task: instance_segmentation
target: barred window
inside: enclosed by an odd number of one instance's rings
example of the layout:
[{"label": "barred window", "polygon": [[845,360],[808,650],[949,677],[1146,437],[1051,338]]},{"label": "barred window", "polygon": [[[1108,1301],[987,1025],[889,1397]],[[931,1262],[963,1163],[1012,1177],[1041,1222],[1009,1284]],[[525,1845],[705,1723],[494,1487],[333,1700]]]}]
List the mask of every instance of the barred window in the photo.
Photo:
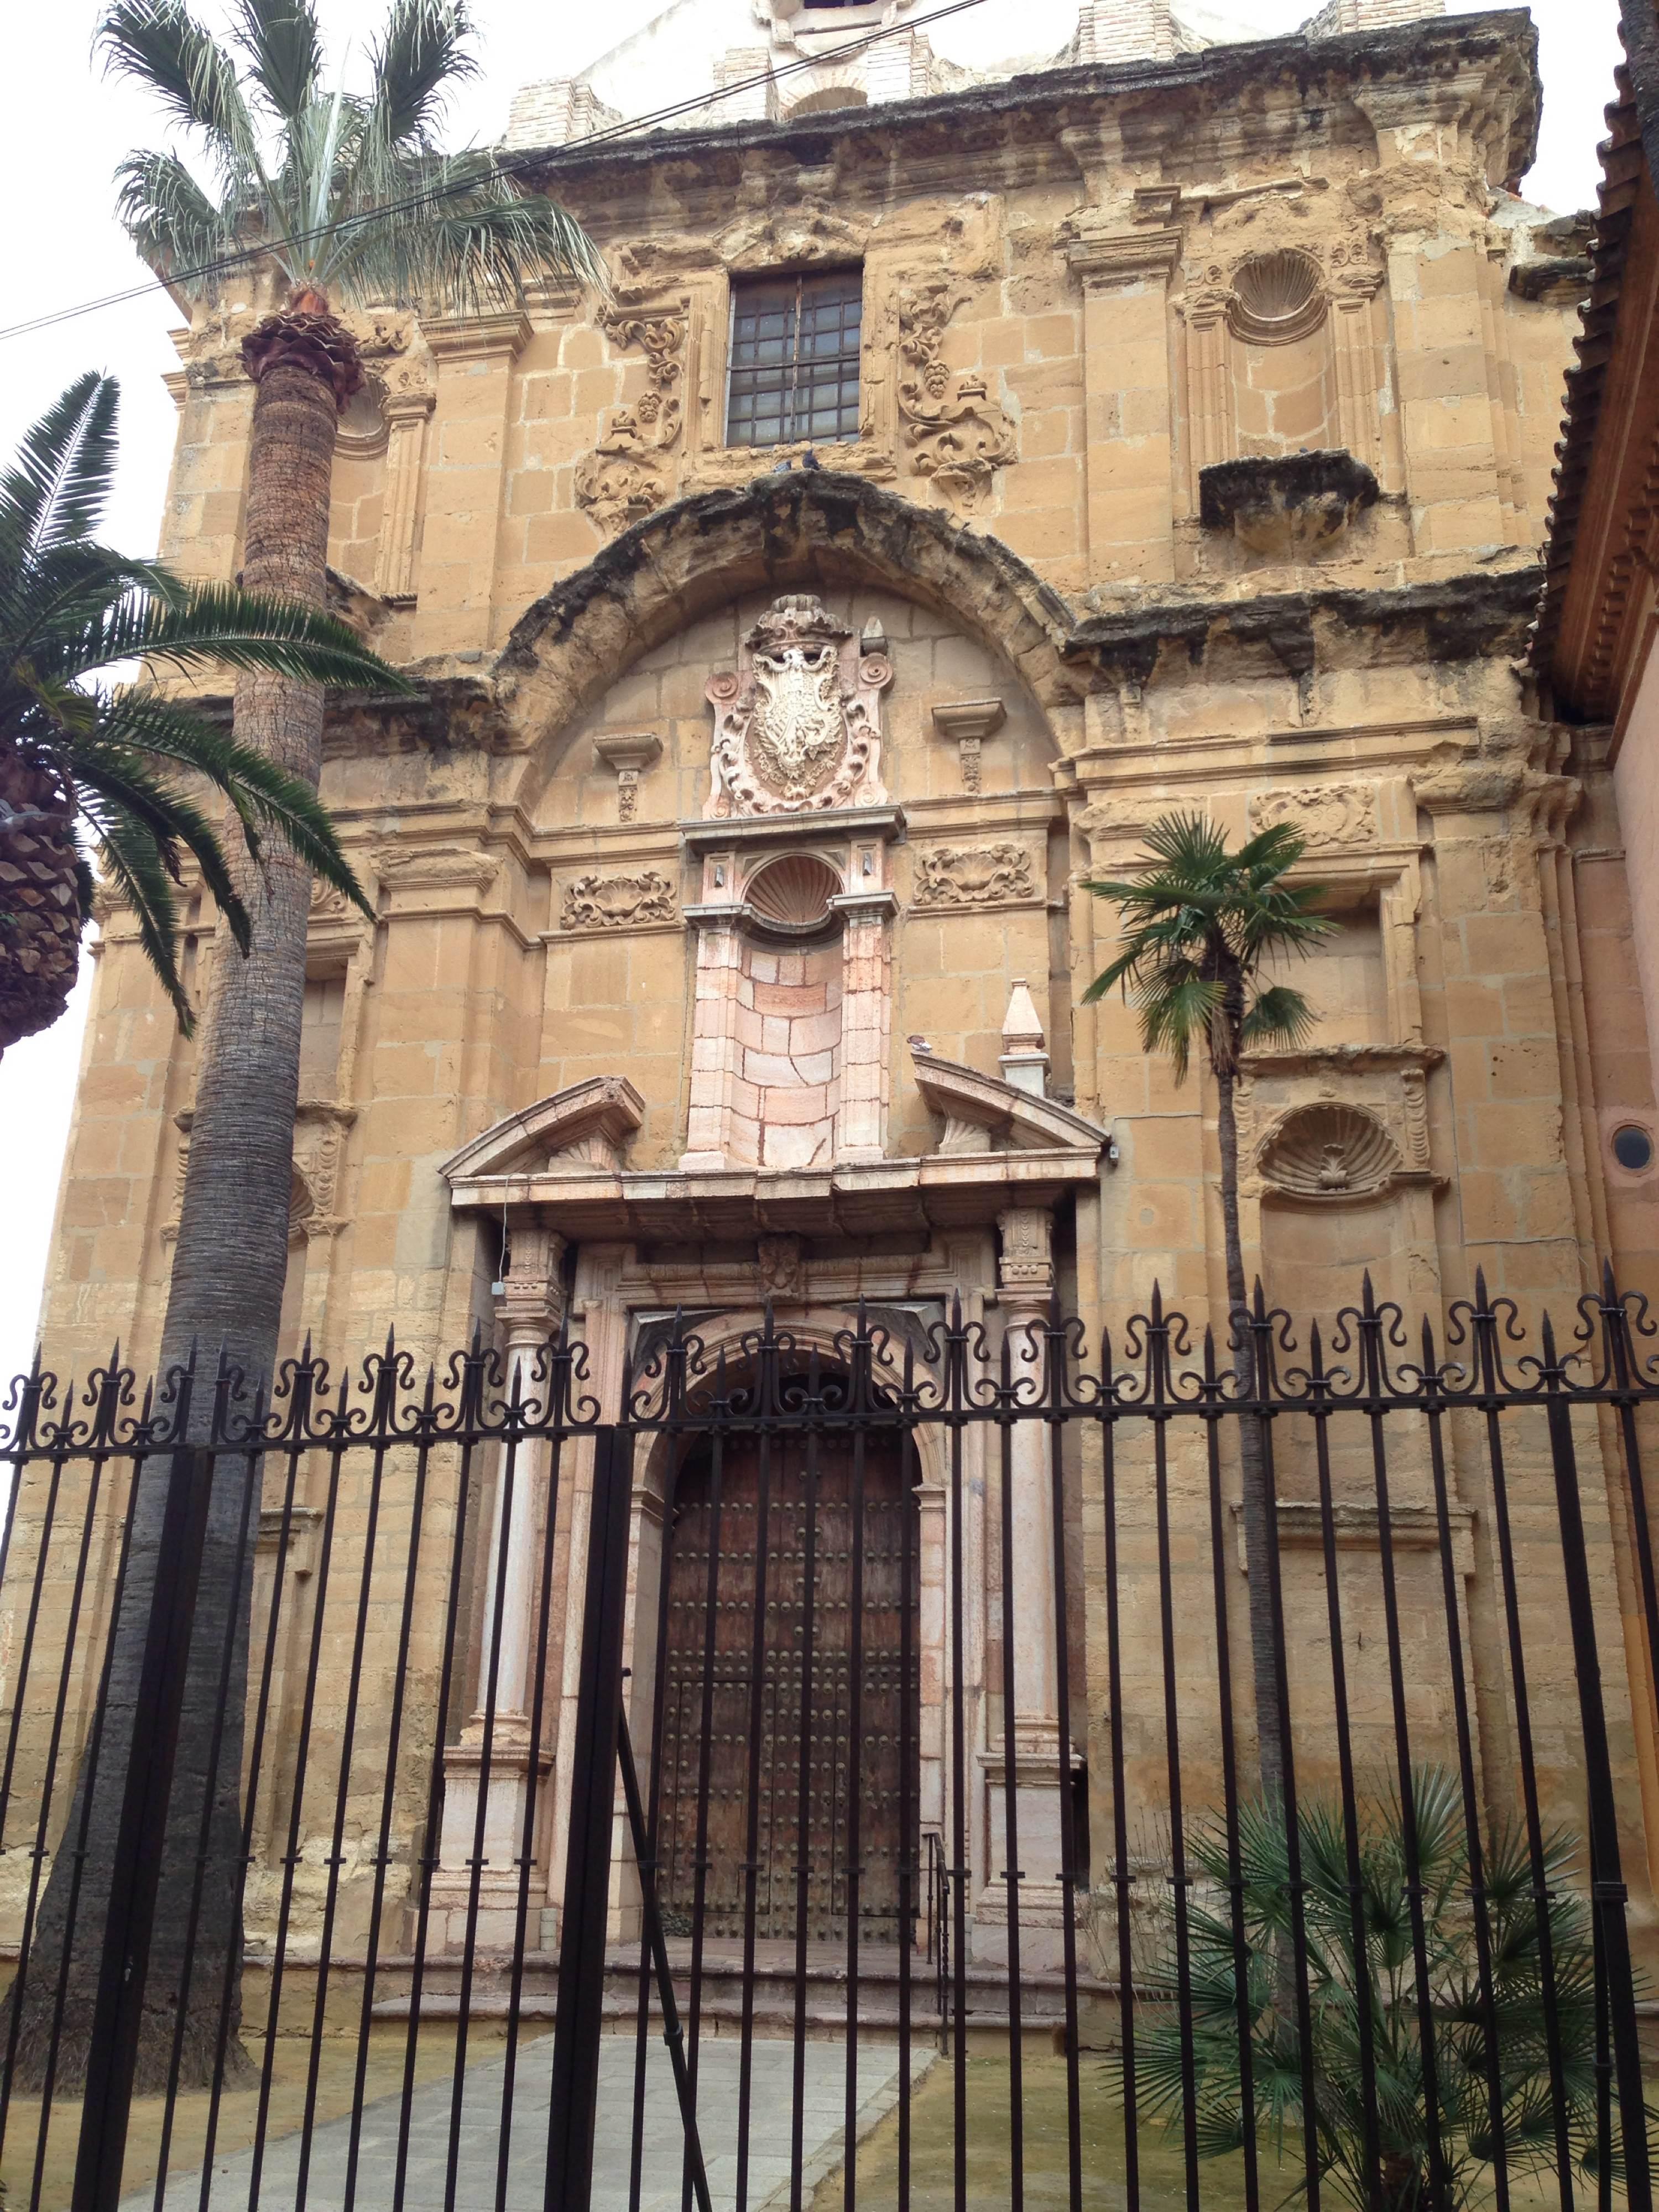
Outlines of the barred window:
[{"label": "barred window", "polygon": [[733,446],[763,446],[803,440],[830,441],[855,438],[859,432],[862,271],[854,270],[762,280],[733,287],[726,439]]}]

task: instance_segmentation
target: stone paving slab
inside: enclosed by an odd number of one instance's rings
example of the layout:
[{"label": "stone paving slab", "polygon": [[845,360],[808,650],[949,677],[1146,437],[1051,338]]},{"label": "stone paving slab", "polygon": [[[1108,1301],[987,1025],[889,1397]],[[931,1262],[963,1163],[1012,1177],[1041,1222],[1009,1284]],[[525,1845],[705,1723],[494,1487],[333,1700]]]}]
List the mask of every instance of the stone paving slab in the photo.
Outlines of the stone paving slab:
[{"label": "stone paving slab", "polygon": [[[748,2212],[770,2212],[789,2202],[794,2048],[788,2041],[756,2041],[753,2046]],[[553,2038],[547,2036],[519,2046],[508,2155],[507,2212],[542,2212]],[[628,2203],[635,2044],[632,2035],[608,2037],[602,2046],[592,2212],[623,2212]],[[713,2212],[734,2212],[740,2042],[715,2037],[702,2046],[697,2103]],[[504,2055],[468,2069],[461,2106],[455,2212],[495,2212]],[[844,2149],[845,2043],[837,2038],[805,2045],[803,2094],[803,2198],[841,2164]],[[680,2212],[683,2135],[667,2051],[653,2035],[647,2064],[641,2212]],[[403,2205],[406,2212],[445,2212],[453,2088],[446,2080],[422,2086],[411,2101]],[[349,2212],[392,2212],[402,2101],[394,2095],[368,2104],[362,2113],[356,2182]],[[349,2212],[344,2191],[352,2123],[343,2118],[313,2130],[304,2202],[308,2212]],[[895,2046],[860,2044],[860,2139],[892,2110],[898,2101],[899,2062]],[[259,2180],[258,2212],[298,2212],[301,2137],[295,2132],[267,2142]],[[209,2212],[246,2212],[251,2195],[253,2154],[245,2150],[216,2161]],[[192,2212],[200,2202],[200,2172],[169,2176],[165,2212]],[[936,2056],[931,2048],[912,2050],[912,2080],[920,2080]],[[151,2212],[153,2190],[126,2198],[122,2212]]]}]

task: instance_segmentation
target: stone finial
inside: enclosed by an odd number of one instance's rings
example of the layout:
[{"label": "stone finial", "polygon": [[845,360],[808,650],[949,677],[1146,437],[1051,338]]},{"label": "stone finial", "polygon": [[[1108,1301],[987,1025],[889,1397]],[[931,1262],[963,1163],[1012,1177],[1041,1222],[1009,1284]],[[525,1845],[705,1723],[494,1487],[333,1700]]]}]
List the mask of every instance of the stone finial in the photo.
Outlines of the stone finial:
[{"label": "stone finial", "polygon": [[999,1060],[1005,1081],[1039,1098],[1046,1095],[1046,1079],[1049,1064],[1042,1023],[1024,978],[1015,978],[1002,1028],[1004,1050]]}]

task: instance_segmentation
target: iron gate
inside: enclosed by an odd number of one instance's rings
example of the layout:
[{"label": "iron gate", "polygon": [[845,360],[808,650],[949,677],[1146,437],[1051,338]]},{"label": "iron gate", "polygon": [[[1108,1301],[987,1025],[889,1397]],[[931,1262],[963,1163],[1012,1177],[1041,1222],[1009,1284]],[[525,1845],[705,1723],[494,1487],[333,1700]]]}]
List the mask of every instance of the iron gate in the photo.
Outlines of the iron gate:
[{"label": "iron gate", "polygon": [[210,1426],[191,1420],[192,1376],[146,1394],[114,1363],[81,1383],[27,1377],[7,1401],[9,1490],[0,1542],[0,1930],[15,1966],[0,2033],[0,2165],[13,2204],[409,2207],[1049,2203],[1258,2207],[1267,2191],[1412,2212],[1510,2196],[1533,2175],[1562,2203],[1651,2205],[1640,2008],[1657,1941],[1659,1613],[1641,1452],[1659,1385],[1646,1308],[1607,1283],[1562,1346],[1484,1290],[1416,1335],[1370,1289],[1323,1334],[1256,1305],[1226,1351],[1153,1304],[1103,1345],[1055,1311],[1007,1322],[929,1311],[757,1326],[715,1352],[686,1324],[644,1331],[617,1403],[601,1405],[568,1340],[507,1364],[481,1343],[424,1376],[392,1343],[350,1374],[289,1362],[269,1400],[218,1374]]}]

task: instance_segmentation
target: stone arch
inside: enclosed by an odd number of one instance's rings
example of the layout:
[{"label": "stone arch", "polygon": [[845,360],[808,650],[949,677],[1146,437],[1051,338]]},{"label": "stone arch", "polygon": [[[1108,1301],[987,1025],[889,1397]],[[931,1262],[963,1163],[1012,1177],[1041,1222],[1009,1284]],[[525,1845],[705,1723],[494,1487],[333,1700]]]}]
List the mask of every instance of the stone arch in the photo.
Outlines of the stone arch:
[{"label": "stone arch", "polygon": [[860,477],[820,470],[761,476],[743,489],[702,493],[638,521],[528,610],[514,629],[497,668],[511,686],[511,715],[545,775],[557,755],[559,737],[594,700],[656,645],[748,593],[855,584],[885,589],[931,607],[980,639],[1001,659],[1051,718],[1080,701],[1087,677],[1064,657],[1073,619],[1064,600],[1006,545],[939,509],[921,507]]}]

